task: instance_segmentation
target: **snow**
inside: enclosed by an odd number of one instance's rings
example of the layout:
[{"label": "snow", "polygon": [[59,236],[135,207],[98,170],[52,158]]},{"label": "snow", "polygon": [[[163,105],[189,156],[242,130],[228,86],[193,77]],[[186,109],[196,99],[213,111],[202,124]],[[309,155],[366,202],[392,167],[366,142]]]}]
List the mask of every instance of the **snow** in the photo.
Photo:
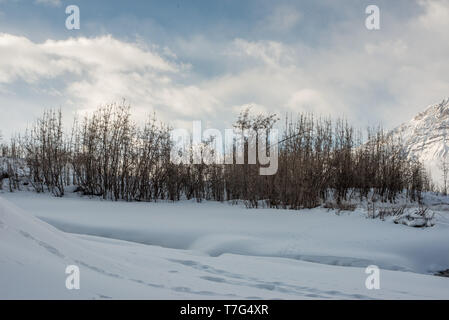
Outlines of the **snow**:
[{"label": "snow", "polygon": [[410,159],[417,159],[425,165],[426,169],[430,171],[433,181],[442,186],[443,181],[440,166],[441,162],[448,159],[449,153],[449,142],[447,141],[449,133],[449,98],[445,98],[440,103],[428,106],[425,111],[420,113],[408,122],[402,124],[391,131],[390,134],[396,138],[400,138],[404,146],[404,149]]},{"label": "snow", "polygon": [[[435,227],[420,229],[367,218],[359,211],[337,214],[323,209],[293,211],[287,210],[251,209],[214,202],[196,203],[188,201],[173,203],[136,203],[114,202],[74,197],[58,198],[25,192],[0,194],[0,299],[28,298],[91,299],[257,299],[449,299],[449,278],[439,277],[430,274],[449,268],[449,227],[446,212],[440,211]],[[80,266],[81,290],[68,290],[65,286],[65,267],[72,264]],[[381,267],[381,290],[368,290],[365,286],[366,275],[365,268],[368,264]]]}]

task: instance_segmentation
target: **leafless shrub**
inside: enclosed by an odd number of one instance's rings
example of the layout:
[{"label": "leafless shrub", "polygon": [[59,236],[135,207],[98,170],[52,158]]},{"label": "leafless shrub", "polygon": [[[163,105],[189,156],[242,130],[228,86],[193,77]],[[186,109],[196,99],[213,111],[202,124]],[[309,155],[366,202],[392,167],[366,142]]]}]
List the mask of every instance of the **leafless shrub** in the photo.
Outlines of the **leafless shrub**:
[{"label": "leafless shrub", "polygon": [[[76,190],[86,195],[97,196],[112,200],[145,201],[193,199],[237,202],[242,199],[248,208],[266,207],[295,209],[313,208],[325,203],[325,207],[340,210],[355,210],[354,195],[367,199],[371,192],[382,202],[394,203],[398,194],[405,190],[408,198],[413,201],[421,201],[421,193],[430,183],[421,163],[408,160],[400,148],[400,142],[394,141],[380,129],[368,129],[367,140],[346,121],[317,118],[310,114],[300,114],[295,120],[287,116],[280,141],[264,141],[268,144],[277,144],[279,148],[277,174],[262,177],[259,173],[260,165],[248,163],[249,149],[249,137],[244,138],[244,164],[236,163],[234,154],[234,164],[201,163],[195,164],[175,164],[169,161],[172,142],[170,138],[171,127],[157,121],[153,114],[141,128],[131,120],[130,106],[124,103],[103,106],[81,120],[75,118],[71,132],[63,131],[61,111],[47,111],[24,136],[12,139],[8,146],[2,146],[2,153],[7,157],[6,168],[10,191],[20,188],[21,177],[25,176],[37,192],[49,191],[58,196],[63,196],[67,186],[76,186]],[[240,114],[234,126],[237,131],[251,130],[256,137],[267,136],[279,119],[274,115],[252,115],[248,109]],[[206,152],[214,141],[206,140],[201,144],[202,152]],[[372,215],[387,216],[394,213],[386,211],[378,212],[373,209]]]},{"label": "leafless shrub", "polygon": [[339,203],[336,201],[326,201],[323,206],[323,207],[328,209],[331,210],[337,210],[338,212],[343,211],[353,211],[356,209],[357,205],[348,201],[342,201]]}]

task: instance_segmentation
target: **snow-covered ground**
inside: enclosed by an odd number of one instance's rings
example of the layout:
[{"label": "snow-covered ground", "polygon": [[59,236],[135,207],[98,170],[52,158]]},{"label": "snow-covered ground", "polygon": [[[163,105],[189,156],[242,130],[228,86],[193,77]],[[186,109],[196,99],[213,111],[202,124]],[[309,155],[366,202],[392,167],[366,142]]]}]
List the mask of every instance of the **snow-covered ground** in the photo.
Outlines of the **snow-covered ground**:
[{"label": "snow-covered ground", "polygon": [[[212,202],[198,203],[187,201],[172,203],[132,203],[104,201],[73,196],[60,198],[26,192],[0,193],[0,299],[21,298],[52,298],[75,299],[81,298],[194,299],[275,299],[449,299],[449,278],[431,275],[437,271],[449,269],[449,214],[444,211],[437,212],[437,222],[434,227],[421,229],[366,218],[362,211],[337,214],[322,208],[298,211],[263,209],[246,209],[240,206]],[[69,265],[77,265],[80,269],[81,290],[67,290],[65,268]],[[380,269],[380,290],[368,290],[365,285],[367,275],[364,268],[369,265],[378,265]]]}]

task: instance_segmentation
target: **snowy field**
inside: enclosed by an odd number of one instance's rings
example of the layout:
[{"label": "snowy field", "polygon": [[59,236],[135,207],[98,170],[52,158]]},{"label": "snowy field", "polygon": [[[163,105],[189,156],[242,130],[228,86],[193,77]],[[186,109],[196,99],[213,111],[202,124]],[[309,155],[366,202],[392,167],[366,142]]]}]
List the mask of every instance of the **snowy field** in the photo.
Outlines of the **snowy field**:
[{"label": "snowy field", "polygon": [[[436,225],[430,228],[413,228],[384,221],[367,219],[362,211],[336,213],[322,208],[296,211],[265,209],[252,209],[215,202],[141,203],[114,202],[83,198],[72,195],[62,198],[25,192],[0,193],[0,299],[28,298],[97,299],[361,299],[449,299],[449,278],[433,276],[434,272],[449,269],[449,212],[438,210]],[[379,290],[368,290],[365,285],[366,276],[365,269],[369,264],[381,267]],[[77,265],[80,269],[80,290],[67,290],[65,268],[69,265]]]}]

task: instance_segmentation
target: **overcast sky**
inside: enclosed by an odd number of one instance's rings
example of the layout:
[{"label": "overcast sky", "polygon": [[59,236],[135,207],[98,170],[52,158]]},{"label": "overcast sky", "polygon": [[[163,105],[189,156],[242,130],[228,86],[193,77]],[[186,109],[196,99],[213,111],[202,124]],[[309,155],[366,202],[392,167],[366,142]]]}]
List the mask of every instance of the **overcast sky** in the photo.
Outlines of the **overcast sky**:
[{"label": "overcast sky", "polygon": [[[159,117],[175,126],[186,126],[192,120],[202,120],[207,127],[227,128],[243,106],[252,105],[254,110],[281,114],[311,111],[322,115],[345,116],[361,127],[381,123],[388,129],[408,120],[427,106],[449,96],[449,0],[435,1],[408,0],[384,1],[339,0],[301,1],[227,0],[205,1],[152,1],[0,0],[0,129],[5,137],[22,130],[47,108],[60,107],[68,119],[75,112],[89,111],[102,104],[126,99],[132,106],[137,120],[155,111]],[[365,26],[365,9],[370,3],[380,7],[380,30],[367,30]],[[81,30],[67,30],[65,7],[72,4],[80,6]]]}]

